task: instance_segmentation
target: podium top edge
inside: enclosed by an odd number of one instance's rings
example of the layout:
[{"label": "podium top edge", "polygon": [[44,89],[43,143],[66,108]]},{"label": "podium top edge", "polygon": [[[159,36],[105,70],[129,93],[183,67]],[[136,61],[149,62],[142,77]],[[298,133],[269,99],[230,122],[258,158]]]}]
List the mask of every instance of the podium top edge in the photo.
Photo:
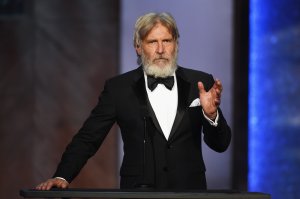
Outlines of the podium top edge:
[{"label": "podium top edge", "polygon": [[263,193],[257,192],[241,192],[233,190],[167,190],[145,189],[92,189],[72,188],[67,189],[52,189],[47,191],[43,191],[34,189],[24,189],[20,190],[20,195],[25,198],[143,198],[147,199],[162,198],[170,199],[175,198],[187,198],[194,199],[192,198],[205,199],[232,199],[236,198],[253,199],[269,199],[271,198],[270,194]]}]

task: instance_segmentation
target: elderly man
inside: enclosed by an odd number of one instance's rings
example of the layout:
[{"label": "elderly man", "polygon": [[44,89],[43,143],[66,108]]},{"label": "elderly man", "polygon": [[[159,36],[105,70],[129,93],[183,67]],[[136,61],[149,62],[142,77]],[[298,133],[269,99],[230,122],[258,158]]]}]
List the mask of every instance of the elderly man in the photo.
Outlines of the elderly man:
[{"label": "elderly man", "polygon": [[206,189],[205,167],[202,156],[201,144],[202,134],[205,142],[210,148],[218,152],[224,152],[230,144],[231,136],[231,131],[219,107],[221,99],[222,85],[219,80],[215,80],[210,74],[181,67],[177,65],[178,42],[179,35],[176,23],[172,16],[167,13],[149,13],[139,18],[135,24],[134,45],[140,66],[136,69],[108,80],[99,98],[99,102],[66,149],[53,177],[35,187],[40,190],[47,190],[53,187],[66,188],[79,172],[89,158],[95,154],[112,126],[115,122],[119,125],[124,145],[124,155],[120,173],[121,179],[120,188],[152,187],[158,189],[178,190],[183,189]]}]

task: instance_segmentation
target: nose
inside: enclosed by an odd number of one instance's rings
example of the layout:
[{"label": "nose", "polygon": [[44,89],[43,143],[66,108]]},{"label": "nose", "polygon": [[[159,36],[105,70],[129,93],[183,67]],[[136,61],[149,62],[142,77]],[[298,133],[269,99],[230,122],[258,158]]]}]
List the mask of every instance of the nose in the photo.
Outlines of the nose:
[{"label": "nose", "polygon": [[159,54],[163,54],[165,49],[163,42],[158,42],[156,52]]}]

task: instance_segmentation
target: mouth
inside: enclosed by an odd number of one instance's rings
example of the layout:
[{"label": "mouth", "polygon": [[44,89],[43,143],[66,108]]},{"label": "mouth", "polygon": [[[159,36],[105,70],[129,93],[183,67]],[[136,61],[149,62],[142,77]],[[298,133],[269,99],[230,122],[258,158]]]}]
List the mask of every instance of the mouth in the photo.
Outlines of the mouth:
[{"label": "mouth", "polygon": [[159,61],[157,62],[164,61],[168,61],[168,59],[166,58],[161,57],[163,58],[158,58],[154,59],[154,62]]}]

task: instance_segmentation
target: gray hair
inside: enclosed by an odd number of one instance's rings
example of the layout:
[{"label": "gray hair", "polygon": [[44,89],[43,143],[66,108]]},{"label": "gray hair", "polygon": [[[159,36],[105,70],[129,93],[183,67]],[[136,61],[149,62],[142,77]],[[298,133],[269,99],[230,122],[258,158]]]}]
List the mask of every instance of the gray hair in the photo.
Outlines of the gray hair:
[{"label": "gray hair", "polygon": [[133,41],[134,43],[134,47],[138,47],[143,39],[145,39],[145,38],[154,26],[158,23],[160,23],[168,29],[172,35],[173,38],[176,43],[178,43],[179,35],[179,34],[175,19],[173,18],[171,14],[163,12],[164,13],[149,13],[142,16],[138,18],[135,25],[135,29]]}]

